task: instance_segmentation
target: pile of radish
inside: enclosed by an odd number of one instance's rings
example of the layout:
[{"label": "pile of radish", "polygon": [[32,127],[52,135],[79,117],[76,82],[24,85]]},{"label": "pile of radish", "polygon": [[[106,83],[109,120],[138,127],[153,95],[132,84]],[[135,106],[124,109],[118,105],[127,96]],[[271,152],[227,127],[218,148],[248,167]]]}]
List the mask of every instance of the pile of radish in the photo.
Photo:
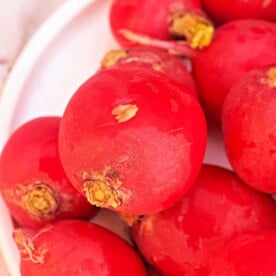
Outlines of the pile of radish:
[{"label": "pile of radish", "polygon": [[[80,86],[69,101],[61,117],[40,117],[23,124],[11,135],[2,151],[0,162],[0,190],[15,222],[14,239],[20,252],[22,276],[121,276],[128,275],[193,276],[242,276],[246,275],[267,276],[276,274],[276,203],[274,197],[276,193],[276,22],[276,0],[234,1],[194,0],[114,0],[110,10],[110,27],[122,49],[113,49],[104,56],[97,72]],[[232,170],[209,164],[203,164],[206,149],[209,126],[215,123],[221,128],[225,148]],[[90,221],[104,208],[119,214],[126,228],[130,244],[111,231]]]}]

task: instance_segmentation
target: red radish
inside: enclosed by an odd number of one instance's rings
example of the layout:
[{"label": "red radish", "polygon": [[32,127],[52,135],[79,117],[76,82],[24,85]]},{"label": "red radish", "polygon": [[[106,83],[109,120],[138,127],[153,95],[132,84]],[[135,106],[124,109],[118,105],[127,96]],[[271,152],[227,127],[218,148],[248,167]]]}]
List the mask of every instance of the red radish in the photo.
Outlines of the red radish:
[{"label": "red radish", "polygon": [[110,12],[110,22],[111,28],[115,37],[122,46],[128,48],[134,45],[132,42],[127,39],[123,31],[128,30],[143,35],[149,36],[154,38],[168,40],[174,37],[185,39],[192,48],[202,48],[208,45],[211,41],[214,29],[211,22],[206,17],[201,9],[200,0],[133,0],[114,0]]},{"label": "red radish", "polygon": [[221,120],[221,115],[223,103],[226,96],[234,82],[240,78],[245,73],[256,68],[276,63],[276,24],[259,20],[240,20],[228,23],[217,29],[213,40],[210,46],[200,51],[193,61],[193,68],[195,79],[198,85],[200,94],[207,109],[217,120]]},{"label": "red radish", "polygon": [[239,19],[262,19],[270,21],[276,21],[276,0],[252,0],[248,1],[244,0],[231,0],[233,1],[225,0],[201,0],[202,4],[204,8],[208,14],[215,22],[222,23]]},{"label": "red radish", "polygon": [[149,216],[145,216],[134,224],[132,231],[133,237],[140,251],[145,256],[146,260],[158,269],[165,275],[191,275],[204,276],[209,275],[214,261],[217,255],[230,240],[247,231],[276,228],[276,206],[271,197],[260,193],[252,189],[240,181],[233,172],[216,166],[204,165],[200,174],[195,183],[188,193],[177,203],[173,207],[158,214]]},{"label": "red radish", "polygon": [[67,218],[89,218],[95,211],[81,194],[76,191],[67,178],[60,162],[58,151],[58,134],[60,122],[60,117],[41,117],[32,120],[24,124],[13,133],[7,142],[2,152],[0,167],[0,189],[12,216],[22,225],[32,228],[37,228],[42,226],[52,220]]},{"label": "red radish", "polygon": [[276,97],[276,66],[272,66],[250,71],[234,84],[226,98],[223,110],[222,123],[225,147],[231,164],[238,175],[242,179],[248,184],[258,190],[269,193],[276,193]]},{"label": "red radish", "polygon": [[197,100],[180,85],[165,76],[152,71],[147,71],[121,67],[101,70],[81,86],[69,102],[62,119],[59,138],[60,155],[65,170],[69,178],[78,190],[86,195],[91,204],[129,214],[144,214],[155,213],[171,206],[189,189],[200,170],[206,145],[206,122],[201,108]]},{"label": "red radish", "polygon": [[99,276],[104,276],[108,275],[117,276],[146,276],[146,270],[141,259],[128,243],[123,240],[118,236],[101,226],[83,221],[71,220],[62,220],[57,222],[51,223],[45,226],[36,233],[19,228],[14,230],[14,238],[20,251],[21,259],[21,276],[47,276],[51,275],[66,276],[88,276],[92,275]]},{"label": "red radish", "polygon": [[175,80],[181,84],[186,87],[197,97],[196,85],[190,73],[187,69],[187,65],[184,60],[180,60],[180,59],[174,56],[169,54],[165,51],[157,48],[149,47],[134,47],[126,50],[126,49],[113,50],[107,53],[102,60],[102,68],[108,68],[116,66],[123,66],[132,67],[140,69],[152,69],[158,72],[166,74],[169,77]]},{"label": "red radish", "polygon": [[216,276],[220,275],[227,276],[260,275],[275,275],[276,269],[276,256],[275,252],[276,244],[276,230],[272,231],[260,231],[248,234],[243,235],[238,237],[232,241],[226,246],[216,260],[214,265],[212,269],[211,276]]}]

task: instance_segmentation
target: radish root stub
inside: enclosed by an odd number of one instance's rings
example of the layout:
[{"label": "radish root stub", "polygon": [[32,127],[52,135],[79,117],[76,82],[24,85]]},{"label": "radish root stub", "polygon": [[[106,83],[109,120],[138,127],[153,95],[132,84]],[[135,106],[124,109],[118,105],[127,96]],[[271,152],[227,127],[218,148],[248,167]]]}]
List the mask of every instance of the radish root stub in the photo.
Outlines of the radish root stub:
[{"label": "radish root stub", "polygon": [[214,31],[214,27],[212,23],[206,18],[197,14],[189,12],[177,12],[172,15],[169,30],[170,34],[175,37],[183,38],[187,40],[189,46],[194,49],[201,49],[208,46],[211,42],[213,37]]}]

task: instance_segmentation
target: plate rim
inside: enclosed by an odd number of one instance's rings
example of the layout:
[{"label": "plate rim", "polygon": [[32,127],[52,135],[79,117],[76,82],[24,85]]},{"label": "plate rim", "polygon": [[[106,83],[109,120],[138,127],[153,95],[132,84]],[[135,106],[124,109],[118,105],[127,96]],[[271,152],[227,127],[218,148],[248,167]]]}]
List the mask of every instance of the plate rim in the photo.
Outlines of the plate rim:
[{"label": "plate rim", "polygon": [[[99,0],[68,0],[55,11],[41,25],[25,45],[17,58],[4,84],[0,99],[0,111],[2,115],[0,118],[0,149],[2,149],[10,132],[9,124],[12,120],[12,115],[20,95],[21,90],[17,87],[21,87],[27,78],[36,62],[49,45],[54,39],[66,26],[72,20],[86,8],[90,5]],[[3,118],[3,114],[5,114],[5,118]],[[4,129],[6,133],[2,133]]]},{"label": "plate rim", "polygon": [[[89,6],[99,0],[67,0],[44,21],[25,45],[16,60],[4,84],[0,98],[0,130],[0,150],[2,150],[11,132],[10,126],[13,118],[14,110],[17,104],[21,94],[21,88],[39,58],[59,33],[76,17]],[[0,223],[0,249],[9,273],[12,276],[20,276],[19,266],[15,265],[14,258],[14,253],[17,249],[10,234],[13,224],[10,215],[1,195],[0,193],[0,204],[1,210]]]}]

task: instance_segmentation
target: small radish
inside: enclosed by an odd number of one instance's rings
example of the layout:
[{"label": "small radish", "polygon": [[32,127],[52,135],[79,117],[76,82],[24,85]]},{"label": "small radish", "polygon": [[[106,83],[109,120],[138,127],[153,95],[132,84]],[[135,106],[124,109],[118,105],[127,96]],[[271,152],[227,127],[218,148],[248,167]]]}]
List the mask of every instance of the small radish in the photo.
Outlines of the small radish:
[{"label": "small radish", "polygon": [[182,39],[189,44],[190,47],[195,48],[203,48],[209,44],[212,38],[214,28],[211,22],[206,17],[201,9],[200,0],[133,0],[114,0],[111,7],[110,14],[110,23],[112,31],[115,37],[122,46],[128,48],[134,45],[128,38],[124,30],[129,31],[154,38],[168,40],[175,38]]},{"label": "small radish", "polygon": [[37,232],[33,232],[28,230],[18,228],[14,230],[14,238],[20,252],[21,260],[20,268],[22,276],[83,276],[144,276],[148,275],[141,259],[129,244],[113,233],[102,227],[88,222],[75,220],[62,220],[57,222],[47,224]]},{"label": "small radish", "polygon": [[210,46],[198,52],[198,54],[193,60],[193,70],[196,82],[198,84],[199,94],[203,101],[207,109],[211,115],[218,120],[220,120],[224,100],[234,82],[240,78],[245,73],[256,68],[276,63],[276,24],[259,20],[240,20],[230,22],[222,26],[217,29],[213,40]]},{"label": "small radish", "polygon": [[233,85],[225,101],[223,110],[222,123],[225,147],[231,164],[238,176],[249,185],[258,190],[268,193],[276,193],[276,97],[276,66],[272,66],[253,70],[247,73]]},{"label": "small radish", "polygon": [[275,275],[276,269],[276,256],[275,252],[276,244],[276,231],[274,230],[272,231],[260,231],[248,234],[244,234],[238,237],[229,243],[223,250],[219,255],[215,262],[211,272],[210,276],[216,276],[220,275],[227,276],[232,276],[259,275],[270,276]]},{"label": "small radish", "polygon": [[276,0],[232,0],[233,1],[225,0],[201,0],[202,5],[204,9],[207,13],[215,22],[219,23],[223,23],[239,19],[261,19],[271,21],[276,21]]},{"label": "small radish", "polygon": [[201,172],[194,185],[184,197],[171,208],[155,215],[145,216],[137,221],[134,225],[132,229],[133,238],[137,245],[139,250],[149,263],[161,271],[162,275],[172,275],[176,276],[189,275],[205,276],[210,274],[211,269],[215,259],[224,246],[232,239],[247,231],[254,231],[262,229],[276,229],[276,206],[271,197],[260,193],[252,189],[239,180],[233,172],[219,167],[208,165],[204,165]]},{"label": "small radish", "polygon": [[111,50],[105,55],[101,62],[102,68],[110,68],[116,66],[124,66],[137,68],[144,69],[151,69],[164,74],[180,83],[181,84],[186,87],[197,97],[196,86],[192,76],[188,70],[184,60],[182,60],[174,56],[169,54],[165,51],[157,48],[149,47],[141,47],[135,47],[128,49]]},{"label": "small radish", "polygon": [[206,146],[206,122],[201,108],[197,100],[180,85],[164,75],[156,72],[121,67],[101,70],[81,86],[69,101],[62,119],[59,138],[60,155],[65,171],[75,187],[87,197],[91,204],[129,214],[152,214],[172,206],[189,189],[200,170]]},{"label": "small radish", "polygon": [[211,44],[204,49],[198,50],[185,47],[183,44],[172,43],[169,41],[154,39],[150,37],[142,37],[134,33],[128,32],[128,36],[134,42],[141,45],[153,46],[171,51],[176,54],[182,55],[192,59],[193,72],[198,88],[199,95],[208,113],[212,115],[217,121],[221,121],[221,116],[223,103],[226,96],[234,82],[240,78],[245,73],[256,68],[276,63],[276,23],[259,20],[236,20],[223,25],[217,29]]},{"label": "small radish", "polygon": [[82,195],[76,191],[67,178],[60,162],[58,151],[58,134],[60,122],[60,117],[40,117],[27,122],[20,127],[11,135],[3,149],[0,161],[0,189],[4,199],[12,215],[20,225],[26,226],[32,228],[38,228],[53,220],[65,218],[89,218],[95,211]]}]

